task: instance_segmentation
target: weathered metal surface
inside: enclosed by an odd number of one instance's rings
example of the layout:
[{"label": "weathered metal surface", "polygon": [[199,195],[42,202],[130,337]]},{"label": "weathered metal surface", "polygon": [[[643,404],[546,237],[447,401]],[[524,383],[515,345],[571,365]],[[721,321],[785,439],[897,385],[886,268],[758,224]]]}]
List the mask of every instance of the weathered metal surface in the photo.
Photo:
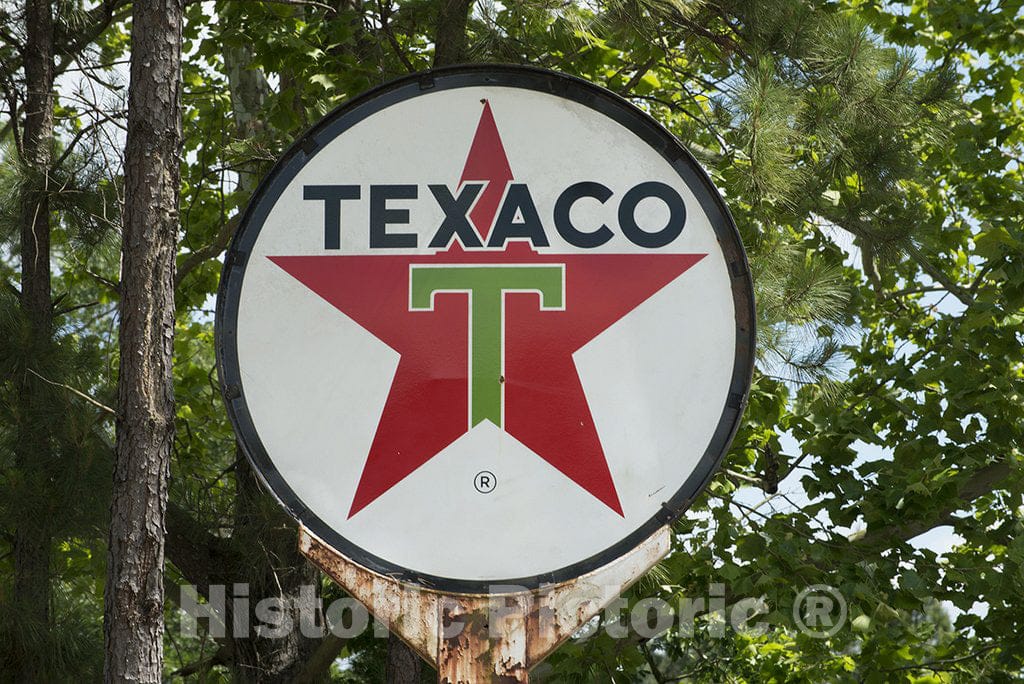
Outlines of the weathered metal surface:
[{"label": "weathered metal surface", "polygon": [[671,531],[666,525],[629,553],[611,563],[577,579],[535,590],[488,594],[449,594],[427,590],[366,570],[337,552],[306,529],[300,526],[300,550],[428,662],[437,667],[440,684],[513,683],[528,681],[528,672],[660,560],[671,547]]},{"label": "weathered metal surface", "polygon": [[439,631],[439,594],[420,590],[414,586],[401,583],[393,579],[370,571],[354,563],[326,544],[304,527],[300,525],[299,548],[302,553],[370,611],[376,619],[404,641],[425,660],[432,664],[437,663]]},{"label": "weathered metal surface", "polygon": [[666,555],[671,547],[672,534],[669,526],[663,526],[641,544],[621,558],[577,579],[540,590],[536,595],[536,609],[529,613],[527,659],[528,667],[532,668],[570,637],[584,624],[607,606]]},{"label": "weathered metal surface", "polygon": [[479,682],[491,682],[509,684],[528,681],[526,613],[530,610],[530,594],[511,594],[490,597],[482,596],[449,596],[442,603],[442,637],[439,644],[439,658],[437,662],[438,680],[441,684],[473,684]]}]

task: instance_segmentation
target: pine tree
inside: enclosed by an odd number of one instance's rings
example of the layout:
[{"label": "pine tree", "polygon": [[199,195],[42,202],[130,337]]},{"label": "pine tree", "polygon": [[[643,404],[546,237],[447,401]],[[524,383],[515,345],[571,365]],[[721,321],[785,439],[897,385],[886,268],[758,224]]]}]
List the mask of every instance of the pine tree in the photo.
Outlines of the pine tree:
[{"label": "pine tree", "polygon": [[174,273],[179,216],[180,164],[182,140],[181,105],[181,46],[183,1],[168,0],[133,6],[131,74],[128,107],[128,131],[125,154],[125,194],[120,291],[119,369],[114,477],[105,596],[105,648],[104,677],[106,681],[159,682],[163,676],[165,520],[175,413],[172,362],[175,320]]},{"label": "pine tree", "polygon": [[[82,50],[68,45],[68,24],[83,18],[79,27],[91,32],[106,25],[106,17],[83,15],[66,6],[55,8],[47,1],[32,1],[3,10],[10,33],[5,32],[0,82],[12,114],[4,128],[5,144],[0,159],[0,237],[6,250],[19,261],[17,269],[3,268],[4,288],[0,296],[0,468],[5,484],[0,493],[0,520],[13,560],[0,597],[0,669],[19,681],[48,681],[70,671],[98,674],[95,646],[98,625],[89,605],[80,601],[81,580],[54,561],[55,545],[73,549],[88,557],[96,549],[92,540],[105,515],[104,492],[109,490],[109,445],[99,402],[84,401],[70,390],[79,386],[90,390],[103,383],[95,339],[70,332],[84,308],[60,288],[70,281],[56,264],[70,255],[64,236],[85,242],[98,239],[110,226],[91,212],[107,200],[99,186],[102,172],[89,156],[56,140],[55,79],[61,69],[56,56]],[[74,295],[87,297],[88,287]]]}]

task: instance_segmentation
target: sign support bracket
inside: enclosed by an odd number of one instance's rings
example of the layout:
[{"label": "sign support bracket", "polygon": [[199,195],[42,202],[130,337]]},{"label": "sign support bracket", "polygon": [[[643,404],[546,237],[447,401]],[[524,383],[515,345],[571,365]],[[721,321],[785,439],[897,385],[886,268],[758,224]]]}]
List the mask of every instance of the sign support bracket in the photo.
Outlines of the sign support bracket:
[{"label": "sign support bracket", "polygon": [[672,539],[671,527],[665,525],[633,550],[608,564],[576,579],[531,590],[520,587],[495,587],[495,594],[456,594],[421,588],[358,566],[303,526],[299,528],[299,551],[362,604],[382,623],[415,651],[421,658],[437,668],[439,684],[528,683],[529,671],[669,553]]}]

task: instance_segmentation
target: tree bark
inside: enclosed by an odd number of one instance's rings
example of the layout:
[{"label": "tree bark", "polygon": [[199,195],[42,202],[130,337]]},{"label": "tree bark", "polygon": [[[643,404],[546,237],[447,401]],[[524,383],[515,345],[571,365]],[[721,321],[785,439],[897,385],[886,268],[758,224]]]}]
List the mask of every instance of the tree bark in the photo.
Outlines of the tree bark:
[{"label": "tree bark", "polygon": [[419,656],[394,634],[390,634],[387,649],[386,680],[387,684],[418,684],[421,680],[423,663]]},{"label": "tree bark", "polygon": [[474,0],[439,0],[438,5],[438,15],[435,33],[434,67],[441,67],[466,62],[468,44],[466,30],[471,7]]},{"label": "tree bark", "polygon": [[174,431],[174,407],[172,365],[174,322],[174,264],[179,212],[179,166],[181,154],[181,60],[182,0],[154,0],[136,3],[133,8],[127,142],[125,158],[125,204],[123,224],[117,433],[105,603],[105,681],[110,682],[161,682],[163,658],[163,576],[165,521],[170,457]]},{"label": "tree bark", "polygon": [[[323,640],[317,629],[309,630],[324,621],[319,589],[319,572],[298,552],[296,527],[278,504],[262,490],[254,472],[243,457],[236,467],[235,527],[232,536],[233,546],[240,551],[238,568],[233,568],[238,588],[244,586],[248,596],[249,612],[238,620],[229,614],[229,625],[242,626],[244,631],[231,634],[233,680],[238,683],[281,684],[295,680],[306,668],[306,664]],[[256,633],[253,607],[267,598],[277,599],[283,623],[293,625],[280,636],[269,636]],[[333,657],[319,674],[309,673],[309,681],[317,681],[326,675]],[[228,613],[234,609],[233,602],[228,602]],[[311,622],[303,629],[301,619]],[[342,649],[339,642],[336,653]]]},{"label": "tree bark", "polygon": [[[21,308],[29,327],[29,344],[33,357],[44,357],[52,339],[52,310],[50,260],[50,211],[47,190],[53,143],[54,25],[50,0],[29,0],[26,4],[26,41],[22,55],[26,90],[24,126],[20,145],[25,175],[19,198],[19,213],[21,252]],[[51,571],[50,562],[51,534],[46,513],[32,509],[32,499],[27,501],[30,509],[19,513],[14,546],[14,594],[22,624],[14,651],[19,654],[14,680],[26,682],[43,681],[37,649],[50,635]],[[27,371],[22,374],[18,396],[18,436],[15,457],[16,465],[30,487],[45,476],[45,464],[51,454],[48,433],[42,426],[46,424],[45,389],[37,378]]]},{"label": "tree bark", "polygon": [[[262,71],[252,66],[253,53],[250,47],[243,46],[226,46],[223,51],[225,70],[227,74],[232,106],[232,117],[235,123],[235,139],[244,141],[258,135],[264,124],[258,116],[270,91],[270,87]],[[248,198],[254,191],[259,181],[259,176],[250,170],[244,169],[238,172],[238,190]]]}]

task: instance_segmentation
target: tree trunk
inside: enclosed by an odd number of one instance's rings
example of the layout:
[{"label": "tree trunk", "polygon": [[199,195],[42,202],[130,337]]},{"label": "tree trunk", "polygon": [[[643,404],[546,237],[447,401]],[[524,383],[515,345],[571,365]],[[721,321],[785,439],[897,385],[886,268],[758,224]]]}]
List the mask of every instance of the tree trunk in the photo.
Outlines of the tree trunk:
[{"label": "tree trunk", "polygon": [[[323,612],[320,604],[320,574],[298,551],[295,525],[274,499],[262,489],[255,474],[240,451],[235,469],[235,517],[232,537],[233,545],[242,554],[234,574],[236,586],[245,587],[248,598],[248,614],[231,623],[243,626],[241,633],[232,634],[231,661],[233,681],[265,684],[302,681],[313,682],[323,681],[343,644],[337,640],[308,636],[300,627],[300,620],[315,616],[317,625],[323,625]],[[225,46],[223,54],[230,90],[236,140],[247,140],[259,134],[263,124],[259,116],[270,89],[263,73],[252,65],[253,53],[247,46]],[[295,625],[279,637],[256,633],[255,607],[265,599],[277,599],[283,623]],[[259,177],[253,170],[245,169],[238,172],[238,191],[248,197],[258,185]]]},{"label": "tree trunk", "polygon": [[[262,490],[255,475],[246,461],[241,460],[235,465],[236,489],[233,534],[229,537],[214,535],[173,502],[169,505],[167,554],[169,558],[202,597],[209,599],[211,585],[224,585],[226,634],[216,637],[220,647],[216,662],[231,668],[233,682],[311,684],[328,680],[331,665],[344,647],[344,640],[333,636],[322,637],[323,612],[321,604],[319,572],[298,552],[296,526],[277,503]],[[277,635],[256,630],[261,625],[277,630]],[[201,663],[186,665],[186,670],[199,670]],[[260,603],[269,598],[278,600],[275,606]]]},{"label": "tree trunk", "polygon": [[105,604],[105,681],[160,682],[162,674],[164,536],[169,466],[174,426],[172,362],[174,325],[174,270],[179,210],[179,167],[181,152],[181,60],[182,0],[154,0],[133,5],[127,144],[125,158],[125,202],[122,243],[117,434]]},{"label": "tree trunk", "polygon": [[[261,70],[252,66],[253,53],[250,47],[244,46],[226,46],[223,51],[225,70],[227,74],[232,106],[232,115],[236,129],[234,139],[244,141],[259,134],[263,126],[263,122],[259,117],[261,109],[270,92],[270,87]],[[259,176],[250,170],[244,169],[238,171],[238,190],[248,199],[258,184]]]},{"label": "tree trunk", "polygon": [[[23,54],[26,94],[24,127],[21,142],[22,159],[26,172],[19,199],[21,254],[21,307],[29,326],[28,342],[32,357],[44,357],[52,339],[52,312],[50,258],[50,213],[47,190],[54,131],[53,102],[54,66],[53,49],[53,18],[50,0],[29,0],[26,4],[26,41]],[[14,546],[14,594],[22,627],[17,633],[19,641],[14,650],[19,656],[14,680],[26,682],[43,681],[38,648],[48,640],[50,632],[51,574],[50,561],[51,533],[45,511],[26,510],[19,513]],[[39,379],[26,371],[22,375],[18,398],[19,432],[15,453],[16,465],[30,488],[38,479],[45,479],[45,464],[49,459],[50,446],[46,430],[45,389]],[[28,499],[30,509],[35,499]]]},{"label": "tree trunk", "polygon": [[386,684],[418,684],[421,680],[423,663],[417,654],[395,635],[391,634],[388,641],[386,671]]},{"label": "tree trunk", "polygon": [[[298,551],[295,525],[275,501],[264,492],[247,461],[243,457],[235,467],[236,483],[234,546],[242,552],[237,570],[235,588],[245,587],[248,597],[248,612],[238,621],[230,620],[243,631],[233,635],[232,671],[234,682],[269,684],[291,682],[307,670],[306,665],[323,640],[316,627],[323,624],[323,611],[320,605],[319,572]],[[255,608],[263,599],[277,599],[282,623],[294,626],[278,636],[255,633]],[[319,681],[328,671],[332,656],[321,673],[308,673],[309,681]],[[334,654],[335,658],[343,645],[339,643]],[[229,612],[234,608],[233,602],[228,602]],[[310,623],[303,628],[301,618]]]},{"label": "tree trunk", "polygon": [[434,67],[446,66],[465,62],[467,58],[467,40],[466,29],[473,0],[439,0],[438,5],[438,16],[435,33]]}]

